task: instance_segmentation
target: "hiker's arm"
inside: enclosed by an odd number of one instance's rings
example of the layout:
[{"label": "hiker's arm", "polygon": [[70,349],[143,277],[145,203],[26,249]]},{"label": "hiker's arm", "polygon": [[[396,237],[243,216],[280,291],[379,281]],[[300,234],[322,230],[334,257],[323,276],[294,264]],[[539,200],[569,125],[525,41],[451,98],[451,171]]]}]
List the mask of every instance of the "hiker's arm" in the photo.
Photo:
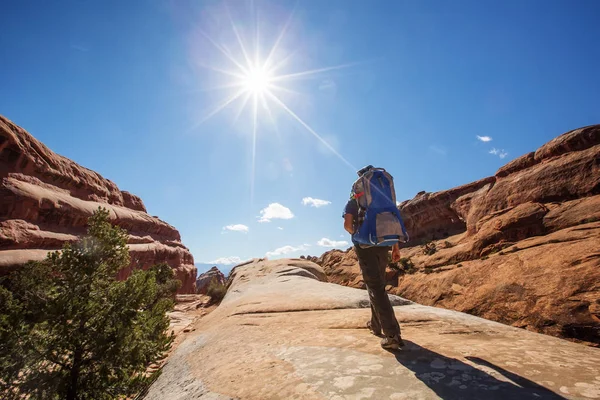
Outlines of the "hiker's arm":
[{"label": "hiker's arm", "polygon": [[351,214],[345,214],[344,217],[344,228],[347,232],[351,234],[351,235],[354,234],[354,216]]},{"label": "hiker's arm", "polygon": [[392,262],[397,262],[399,261],[401,257],[400,253],[399,244],[397,243],[395,243],[392,248]]}]

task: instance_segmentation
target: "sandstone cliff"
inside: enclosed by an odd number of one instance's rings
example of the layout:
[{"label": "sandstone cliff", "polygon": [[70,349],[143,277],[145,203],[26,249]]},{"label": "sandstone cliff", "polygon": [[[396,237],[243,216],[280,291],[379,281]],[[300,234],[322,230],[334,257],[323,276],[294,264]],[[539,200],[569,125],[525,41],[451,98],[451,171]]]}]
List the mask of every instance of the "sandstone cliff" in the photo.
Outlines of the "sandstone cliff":
[{"label": "sandstone cliff", "polygon": [[[39,260],[44,258],[49,250],[59,250],[64,243],[76,241],[85,231],[88,217],[100,206],[108,209],[114,222],[128,231],[132,266],[146,268],[156,263],[166,262],[174,269],[178,278],[182,280],[181,293],[194,293],[196,273],[192,255],[181,242],[179,233],[175,228],[156,217],[148,215],[141,198],[124,191],[120,191],[114,183],[64,157],[53,152],[27,132],[0,115],[0,274],[6,273],[30,260]],[[121,271],[121,277],[125,277],[130,270]]]},{"label": "sandstone cliff", "polygon": [[169,358],[160,376],[146,395],[146,400],[193,399],[424,399],[529,399],[596,398],[600,390],[600,350],[518,329],[458,312],[419,305],[395,296],[390,296],[403,332],[406,348],[394,354],[381,349],[378,338],[370,334],[365,325],[371,313],[366,291],[328,283],[322,269],[312,262],[295,259],[270,261],[258,260],[235,267],[230,276],[228,292],[220,306],[190,327],[190,333]]},{"label": "sandstone cliff", "polygon": [[[402,202],[399,206],[412,239],[402,250],[401,272],[389,270],[387,275],[389,291],[423,304],[439,306],[469,313],[515,326],[600,345],[600,124],[568,132],[547,143],[536,151],[516,159],[499,169],[495,176],[456,188],[436,193],[419,193],[414,199]],[[362,282],[354,251],[343,252],[335,250],[324,254],[318,261],[333,282],[360,288]],[[428,241],[433,241],[426,255],[424,246]]]}]

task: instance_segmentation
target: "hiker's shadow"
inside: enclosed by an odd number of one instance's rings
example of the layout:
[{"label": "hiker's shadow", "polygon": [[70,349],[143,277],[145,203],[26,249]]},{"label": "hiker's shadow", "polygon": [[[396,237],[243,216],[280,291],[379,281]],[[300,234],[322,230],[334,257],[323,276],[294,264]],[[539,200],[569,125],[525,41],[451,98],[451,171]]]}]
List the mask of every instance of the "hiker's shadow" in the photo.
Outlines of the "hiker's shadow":
[{"label": "hiker's shadow", "polygon": [[447,357],[405,340],[406,345],[403,349],[395,354],[397,361],[405,367],[414,372],[416,377],[428,386],[442,399],[563,399],[565,398],[538,384],[477,357],[465,357],[474,363],[484,366],[490,372],[485,372],[473,366],[456,359]]}]

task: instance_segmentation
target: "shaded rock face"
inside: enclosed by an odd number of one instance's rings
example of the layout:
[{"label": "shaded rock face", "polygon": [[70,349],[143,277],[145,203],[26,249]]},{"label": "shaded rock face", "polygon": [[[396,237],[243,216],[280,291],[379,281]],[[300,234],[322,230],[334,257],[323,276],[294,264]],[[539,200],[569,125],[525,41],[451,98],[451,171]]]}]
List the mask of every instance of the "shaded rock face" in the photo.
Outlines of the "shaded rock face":
[{"label": "shaded rock face", "polygon": [[196,292],[199,294],[206,294],[209,286],[213,280],[220,284],[226,284],[226,278],[216,266],[209,270],[199,275],[196,280]]},{"label": "shaded rock face", "polygon": [[[495,176],[453,189],[436,193],[421,193],[399,206],[412,239],[402,250],[401,273],[389,291],[423,304],[439,306],[466,312],[508,324],[600,346],[600,125],[569,131],[549,142],[536,151],[516,159],[499,169]],[[331,281],[355,287],[361,287],[360,274],[354,251],[342,252],[334,250],[321,256],[317,262],[323,267]],[[434,254],[424,255],[422,244],[432,240],[435,246]]]},{"label": "shaded rock face", "polygon": [[389,295],[406,345],[400,352],[390,353],[380,347],[379,338],[370,334],[365,325],[370,315],[368,292],[326,282],[323,270],[317,265],[304,259],[256,260],[234,268],[229,278],[229,289],[221,304],[212,312],[193,324],[188,335],[169,358],[160,375],[147,392],[145,400],[194,399],[414,399],[532,399],[595,398],[600,390],[600,350],[507,326],[462,313],[415,304],[400,297]]},{"label": "shaded rock face", "polygon": [[191,253],[181,242],[179,232],[171,225],[147,214],[144,204],[139,197],[119,189],[114,183],[64,157],[53,152],[27,132],[0,115],[0,274],[9,272],[30,260],[42,260],[50,250],[59,250],[64,243],[75,241],[86,232],[87,220],[99,206],[109,209],[111,220],[129,232],[129,245],[132,263],[129,269],[120,271],[120,278],[126,277],[133,266],[145,268],[157,263],[166,262],[175,270],[178,279],[182,280],[181,293],[194,293],[196,270]]}]

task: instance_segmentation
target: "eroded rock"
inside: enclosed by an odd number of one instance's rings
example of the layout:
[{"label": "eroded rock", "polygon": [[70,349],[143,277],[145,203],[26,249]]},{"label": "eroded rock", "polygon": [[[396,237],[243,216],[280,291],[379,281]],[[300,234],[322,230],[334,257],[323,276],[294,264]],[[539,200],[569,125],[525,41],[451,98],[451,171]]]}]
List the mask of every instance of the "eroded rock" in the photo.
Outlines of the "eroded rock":
[{"label": "eroded rock", "polygon": [[[403,265],[398,266],[405,272],[398,278],[397,287],[389,290],[423,304],[446,307],[531,330],[600,345],[600,321],[596,311],[600,305],[600,124],[565,133],[533,152],[516,159],[499,169],[495,176],[438,193],[420,193],[413,199],[399,204],[412,241],[402,248]],[[360,273],[354,252],[334,250],[322,255],[318,260],[331,281],[361,288]],[[435,252],[426,256],[421,245],[433,240]]]},{"label": "eroded rock", "polygon": [[88,219],[99,206],[108,209],[113,222],[128,231],[130,237],[128,241],[132,256],[131,267],[120,272],[120,277],[125,277],[133,267],[147,268],[159,262],[167,262],[175,271],[177,276],[183,283],[179,293],[194,293],[196,270],[191,253],[181,242],[180,234],[174,227],[156,217],[148,215],[141,199],[133,194],[119,190],[114,183],[64,157],[53,152],[27,132],[0,115],[0,274],[9,272],[30,260],[42,260],[49,251],[60,249],[64,243],[76,241],[85,232]]},{"label": "eroded rock", "polygon": [[219,284],[226,284],[226,278],[216,266],[203,273],[199,275],[196,280],[196,292],[199,294],[206,294],[209,286],[213,280]]}]

